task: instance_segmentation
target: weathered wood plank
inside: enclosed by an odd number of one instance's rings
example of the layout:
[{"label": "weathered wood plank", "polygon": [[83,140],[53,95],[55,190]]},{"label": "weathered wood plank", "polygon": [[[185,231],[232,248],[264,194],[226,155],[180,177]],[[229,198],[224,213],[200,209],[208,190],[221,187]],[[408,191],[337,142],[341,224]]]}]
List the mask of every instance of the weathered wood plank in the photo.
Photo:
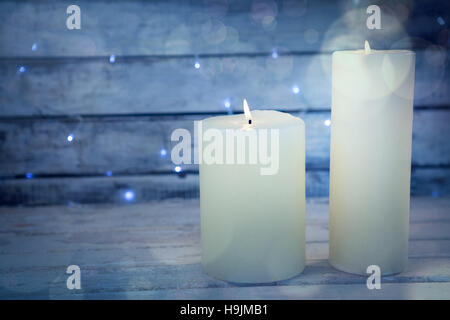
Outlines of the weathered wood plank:
[{"label": "weathered wood plank", "polygon": [[[199,235],[199,198],[182,200],[178,199],[171,199],[139,204],[135,203],[122,206],[107,204],[88,205],[72,204],[62,206],[28,207],[6,207],[0,208],[0,235],[11,233],[18,237],[62,237],[69,233],[76,233],[86,231],[85,225],[89,225],[88,230],[95,233],[108,233],[111,229],[128,232],[135,230],[142,232],[143,238],[154,233],[188,232]],[[448,211],[450,207],[450,197],[434,198],[422,198],[412,197],[411,202],[411,232],[413,240],[447,239],[449,234],[446,227],[450,220],[450,215]],[[327,228],[329,211],[328,198],[308,198],[306,205],[307,214],[306,218],[309,229],[307,236],[308,241],[324,241],[328,239],[317,227]],[[115,246],[120,239],[116,239],[112,242],[102,240],[93,236],[96,245],[110,245]],[[155,247],[164,247],[167,241],[179,241],[178,237],[171,237],[168,239],[159,239]],[[7,246],[18,246],[18,241],[13,243],[2,243],[3,247],[2,253],[7,253]],[[198,244],[198,239],[192,242],[182,239],[186,245]],[[123,222],[122,218],[125,209],[129,219]],[[435,231],[429,232],[427,226],[435,225]],[[30,212],[43,212],[46,214],[30,214]],[[99,219],[104,219],[101,224],[95,222]],[[83,241],[83,237],[77,237],[78,240]],[[440,223],[444,226],[436,226]]]},{"label": "weathered wood plank", "polygon": [[[266,56],[206,57],[199,60],[201,65],[199,69],[194,68],[195,59],[189,57],[178,58],[145,57],[118,59],[114,64],[109,64],[109,58],[99,59],[0,59],[0,116],[5,117],[41,115],[120,114],[199,112],[228,112],[223,101],[230,101],[230,109],[242,112],[242,100],[245,96],[254,108],[293,110],[320,109],[329,109],[331,105],[331,54],[304,54],[281,56],[276,59]],[[450,99],[450,69],[448,65],[449,55],[445,50],[417,51],[416,62],[415,104],[423,107],[448,106]],[[300,93],[293,93],[293,86],[298,86]],[[19,66],[24,66],[27,70],[20,73]]]},{"label": "weathered wood plank", "polygon": [[114,177],[58,178],[49,178],[25,180],[16,179],[0,181],[0,190],[1,204],[6,205],[22,204],[26,205],[55,204],[88,203],[126,203],[125,194],[128,191],[132,191],[134,195],[134,201],[138,202],[169,198],[190,198],[199,196],[198,175],[188,175],[182,179],[176,175],[169,174],[161,175],[149,175]]},{"label": "weathered wood plank", "polygon": [[[269,1],[261,4],[239,0],[206,3],[195,1],[126,1],[80,0],[76,3],[81,7],[81,30],[66,30],[66,2],[54,1],[1,1],[0,6],[0,18],[3,22],[0,28],[0,56],[81,56],[104,55],[183,54],[257,52],[270,52],[275,46],[294,51],[331,50],[347,48],[361,48],[365,39],[369,39],[376,47],[389,48],[393,46],[426,46],[431,41],[437,44],[438,34],[446,27],[439,24],[434,14],[430,14],[428,9],[433,7],[433,12],[440,12],[444,21],[449,21],[448,3],[440,1],[414,2],[366,1],[356,2],[342,0],[338,1]],[[366,8],[372,4],[379,4],[382,10],[382,30],[369,30],[366,26]],[[38,44],[35,52],[31,50],[33,42]]]},{"label": "weathered wood plank", "polygon": [[445,300],[450,298],[450,285],[447,283],[408,283],[404,284],[385,284],[382,290],[373,290],[369,291],[365,285],[323,285],[301,286],[283,286],[269,287],[265,286],[255,287],[193,289],[183,290],[139,291],[123,292],[84,294],[69,294],[63,295],[64,299],[160,299],[187,300],[191,299],[210,300],[239,300],[243,299],[254,300],[291,300],[314,299],[337,300],[372,300],[376,299],[387,300],[407,300],[422,300],[426,299],[437,300]]},{"label": "weathered wood plank", "polygon": [[[137,117],[62,119],[30,119],[11,121],[0,121],[0,176],[23,176],[28,172],[37,175],[103,175],[110,171],[114,174],[143,174],[172,171],[174,167],[170,157],[171,148],[177,143],[170,141],[171,133],[177,128],[185,128],[191,131],[192,141],[194,141],[193,122],[207,116],[197,116]],[[450,109],[430,111],[416,110],[414,115],[413,136],[413,155],[412,160],[414,166],[450,166],[450,146],[447,142],[447,138],[450,134]],[[318,113],[294,113],[306,122],[306,168],[329,168],[329,147],[330,127],[325,125],[325,120],[330,119],[329,111]],[[182,165],[185,170],[198,171],[197,165]],[[160,149],[167,149],[167,155],[160,156]],[[67,138],[71,133],[75,139],[68,143]]]},{"label": "weathered wood plank", "polygon": [[[175,266],[130,265],[119,264],[115,266],[103,266],[84,264],[79,263],[82,271],[82,289],[77,293],[84,295],[108,295],[120,293],[124,295],[134,292],[142,294],[156,291],[163,296],[166,290],[176,290],[180,292],[215,288],[220,291],[235,287],[240,289],[256,287],[252,285],[237,285],[214,279],[202,273],[200,263]],[[0,269],[2,276],[10,278],[10,282],[0,288],[0,298],[26,297],[59,298],[70,294],[66,286],[65,263],[52,268],[45,267],[24,269],[7,273]],[[302,274],[296,277],[277,283],[264,286],[269,289],[313,286],[317,285],[326,286],[359,286],[367,291],[366,283],[366,277],[348,274],[338,271],[330,267],[325,259],[320,261],[310,261]],[[450,280],[449,259],[410,259],[407,270],[399,275],[382,278],[382,290],[390,285],[394,285],[427,283],[431,285],[440,283],[449,285]],[[127,254],[122,251],[111,252],[120,258]],[[72,258],[68,263],[75,263],[77,258]]]},{"label": "weathered wood plank", "polygon": [[[138,227],[134,226],[121,227],[116,225],[108,228],[98,225],[98,219],[85,219],[61,214],[64,219],[59,218],[56,226],[58,230],[31,228],[21,221],[16,221],[9,229],[3,228],[0,232],[1,245],[0,256],[3,261],[0,266],[5,270],[14,270],[22,268],[27,261],[33,261],[33,267],[57,267],[74,255],[74,250],[79,252],[88,251],[82,254],[89,256],[88,265],[117,265],[117,261],[111,261],[111,252],[125,250],[129,247],[133,248],[133,257],[122,257],[120,263],[128,265],[139,264],[145,264],[154,266],[167,265],[176,265],[200,262],[200,228],[198,219],[199,213],[198,206],[195,217],[191,217],[191,224],[176,227],[164,225],[160,225],[152,220],[152,206],[147,206],[147,217],[137,220],[142,226]],[[411,258],[449,258],[450,254],[449,222],[433,222],[423,223],[411,222],[410,250],[409,254]],[[328,222],[320,224],[308,224],[306,238],[311,247],[307,251],[307,257],[311,260],[319,260],[328,254]],[[88,222],[94,224],[94,228],[87,228],[83,225]],[[118,224],[124,218],[120,217],[113,223]],[[67,211],[67,208],[62,208],[61,212]],[[12,237],[14,242],[8,242]],[[90,256],[94,251],[96,256]],[[114,230],[114,237],[110,234]]]},{"label": "weathered wood plank", "polygon": [[[72,206],[21,208],[0,208],[0,298],[24,297],[31,298],[76,298],[123,297],[135,296],[161,298],[174,298],[192,292],[210,292],[210,297],[221,298],[234,284],[213,279],[202,273],[200,264],[199,200],[179,201],[170,200],[150,203],[144,205],[114,206],[99,205],[93,206]],[[382,277],[382,291],[384,298],[392,297],[403,298],[396,289],[407,284],[413,286],[446,284],[443,289],[450,283],[450,240],[420,240],[424,224],[433,224],[433,228],[424,231],[431,235],[433,230],[440,230],[443,221],[449,222],[448,209],[450,199],[412,199],[411,215],[411,238],[416,240],[410,241],[410,258],[407,269],[399,275]],[[328,242],[315,242],[317,235],[323,238],[323,233],[316,228],[327,228],[327,199],[313,199],[307,202],[307,224],[310,228],[307,234],[308,262],[305,271],[299,276],[264,287],[275,292],[279,289],[288,292],[294,288],[319,286],[324,290],[310,298],[340,297],[345,299],[349,294],[345,288],[360,288],[361,294],[372,294],[365,286],[366,277],[343,273],[331,268],[327,262]],[[74,294],[66,289],[66,267],[70,264],[80,265],[82,272],[82,290]],[[411,298],[430,294],[427,289],[416,287],[418,291],[405,293]],[[238,285],[239,293],[259,287]],[[265,297],[255,291],[255,297]],[[289,292],[286,297],[298,297]],[[340,287],[340,296],[334,291]]]},{"label": "weathered wood plank", "polygon": [[[134,202],[142,202],[170,198],[194,198],[199,196],[198,175],[188,173],[185,177],[169,174],[110,177],[79,177],[57,178],[15,179],[6,179],[0,180],[0,205],[44,205],[90,203],[122,203],[126,202],[124,198],[126,190],[132,190],[135,195]],[[411,187],[411,195],[416,196],[443,196],[450,195],[450,169],[443,168],[427,169],[418,169],[412,170]],[[311,197],[328,196],[329,184],[329,175],[328,170],[307,170],[306,175],[306,195]]]},{"label": "weathered wood plank", "polygon": [[[413,121],[413,139],[412,156],[414,164],[425,166],[428,165],[441,165],[445,166],[450,164],[450,145],[447,141],[450,136],[450,114],[445,111],[441,110],[440,111],[426,112],[415,111]],[[447,125],[443,123],[447,121]],[[432,150],[436,150],[436,153]]]},{"label": "weathered wood plank", "polygon": [[[0,299],[20,297],[54,299],[75,297],[86,298],[122,296],[124,298],[134,294],[149,298],[154,295],[160,299],[174,299],[174,293],[168,293],[171,289],[182,295],[194,291],[205,291],[213,288],[217,291],[213,297],[220,298],[220,292],[224,293],[232,287],[244,291],[256,287],[242,285],[238,286],[211,278],[202,273],[200,264],[193,265],[156,267],[149,266],[119,267],[106,268],[82,266],[82,290],[75,292],[69,292],[66,287],[65,264],[52,269],[45,268],[30,270],[23,270],[17,273],[3,274],[13,280],[0,288]],[[346,286],[361,287],[361,292],[370,293],[365,284],[367,278],[343,273],[330,268],[326,261],[309,262],[303,274],[289,280],[274,284],[263,286],[269,290],[315,286],[321,286],[323,291],[317,296],[311,296],[311,298],[324,298],[328,295],[337,297],[335,293],[328,288],[339,287],[345,292]],[[382,278],[382,291],[387,299],[388,295],[386,288],[409,284],[415,286],[426,284],[430,286],[442,284],[449,286],[448,270],[444,267],[449,264],[448,260],[411,259],[407,271],[397,276]],[[420,290],[417,294],[425,294]],[[286,298],[279,295],[278,298]]]},{"label": "weathered wood plank", "polygon": [[[160,269],[167,265],[176,266],[182,266],[188,264],[199,264],[201,253],[199,241],[199,235],[196,231],[194,236],[180,236],[174,232],[169,234],[177,237],[177,241],[169,241],[165,244],[153,243],[156,235],[150,231],[147,236],[142,238],[140,242],[129,240],[121,243],[113,242],[109,245],[103,244],[99,240],[92,242],[92,232],[87,232],[83,235],[75,233],[71,233],[66,237],[31,235],[27,238],[9,234],[2,234],[1,240],[14,238],[18,243],[13,246],[7,246],[0,255],[4,262],[0,265],[4,273],[31,272],[37,269],[48,269],[55,270],[65,265],[76,264],[91,268],[98,266],[106,268],[129,268],[144,267]],[[415,259],[437,259],[436,264],[446,265],[450,256],[450,240],[410,240],[410,264],[415,265]],[[328,242],[308,242],[306,258],[311,261],[320,261],[328,258]],[[124,233],[128,235],[135,230],[123,230],[110,229],[117,233]],[[99,232],[99,236],[104,239],[110,237],[104,232]],[[79,240],[80,236],[86,237],[85,241]],[[162,228],[164,237],[167,237],[166,231]],[[179,269],[183,267],[174,267],[173,270]],[[438,280],[439,273],[434,277]],[[182,243],[183,239],[188,243]]]},{"label": "weathered wood plank", "polygon": [[[410,206],[411,210],[410,219],[410,223],[443,222],[449,222],[450,220],[449,210],[450,206],[450,197],[411,197]],[[307,214],[306,218],[309,224],[321,224],[328,223],[329,215],[329,198],[308,198],[306,205]],[[13,212],[20,213],[20,208],[15,207],[10,209],[18,210]]]},{"label": "weathered wood plank", "polygon": [[411,176],[411,194],[414,195],[423,195],[421,196],[432,195],[433,197],[437,197],[450,194],[450,170],[447,168],[442,170],[434,168],[422,168],[420,169],[413,169]]},{"label": "weathered wood plank", "polygon": [[[170,141],[171,133],[177,128],[185,128],[191,131],[192,142],[194,141],[193,126],[195,120],[200,120],[207,116],[188,116],[184,117],[162,117],[115,118],[109,119],[99,118],[78,120],[45,120],[35,119],[15,121],[0,121],[0,148],[2,156],[0,160],[0,175],[6,176],[23,175],[27,172],[31,172],[35,174],[89,174],[104,175],[108,170],[115,174],[140,174],[156,172],[168,172],[173,171],[174,165],[171,160],[170,152],[175,143]],[[307,162],[309,166],[320,167],[328,167],[329,139],[329,127],[324,125],[324,121],[330,117],[328,113],[304,114],[308,129]],[[184,170],[198,171],[197,165],[183,165]],[[74,141],[68,143],[67,138],[71,133],[74,137]],[[167,155],[161,156],[160,149],[167,149]]]}]

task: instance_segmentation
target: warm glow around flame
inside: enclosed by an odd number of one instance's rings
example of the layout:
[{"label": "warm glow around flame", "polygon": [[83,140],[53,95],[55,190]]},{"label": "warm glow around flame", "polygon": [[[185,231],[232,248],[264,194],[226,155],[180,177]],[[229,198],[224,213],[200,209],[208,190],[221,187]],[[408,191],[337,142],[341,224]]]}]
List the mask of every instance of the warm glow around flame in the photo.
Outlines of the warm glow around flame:
[{"label": "warm glow around flame", "polygon": [[366,39],[365,42],[365,54],[369,54],[371,53],[371,49],[368,41]]},{"label": "warm glow around flame", "polygon": [[243,106],[245,117],[249,125],[250,123],[251,125],[252,119],[252,118],[250,110],[246,99],[244,99],[243,102]]}]

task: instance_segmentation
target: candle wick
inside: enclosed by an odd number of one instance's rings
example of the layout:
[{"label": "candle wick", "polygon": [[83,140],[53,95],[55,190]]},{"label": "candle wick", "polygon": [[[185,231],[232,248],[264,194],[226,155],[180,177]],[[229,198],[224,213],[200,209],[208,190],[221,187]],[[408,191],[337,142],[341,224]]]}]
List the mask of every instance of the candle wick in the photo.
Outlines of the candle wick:
[{"label": "candle wick", "polygon": [[245,118],[246,118],[249,125],[253,123],[252,122],[250,110],[247,102],[245,98],[243,101],[243,106]]}]

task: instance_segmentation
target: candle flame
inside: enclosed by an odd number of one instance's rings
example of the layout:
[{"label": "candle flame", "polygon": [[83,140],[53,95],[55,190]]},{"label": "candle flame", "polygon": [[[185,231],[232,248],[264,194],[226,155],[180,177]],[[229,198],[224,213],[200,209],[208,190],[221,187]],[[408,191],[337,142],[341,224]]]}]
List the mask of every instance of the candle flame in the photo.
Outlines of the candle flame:
[{"label": "candle flame", "polygon": [[371,49],[368,41],[366,39],[365,42],[365,54],[369,54],[371,53]]},{"label": "candle flame", "polygon": [[243,104],[244,114],[246,119],[249,125],[250,124],[252,123],[252,118],[250,110],[246,99],[243,100]]}]

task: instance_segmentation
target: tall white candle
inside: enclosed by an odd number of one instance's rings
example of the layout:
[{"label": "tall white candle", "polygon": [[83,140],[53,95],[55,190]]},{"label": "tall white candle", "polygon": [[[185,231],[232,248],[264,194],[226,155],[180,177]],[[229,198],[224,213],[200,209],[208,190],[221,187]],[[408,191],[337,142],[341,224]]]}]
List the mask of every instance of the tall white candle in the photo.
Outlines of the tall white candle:
[{"label": "tall white candle", "polygon": [[[201,128],[203,138],[199,136],[199,147],[203,152],[200,165],[201,234],[202,250],[202,264],[204,272],[214,277],[232,282],[251,283],[273,282],[292,277],[300,273],[305,265],[305,127],[302,120],[285,113],[274,111],[247,111],[246,114],[214,117],[202,121]],[[227,137],[223,143],[223,157],[231,160],[231,153],[236,160],[234,164],[207,163],[206,158],[211,142],[206,142],[212,135],[210,130],[218,136],[222,134],[225,138],[227,129],[243,133],[258,133],[258,157],[263,150],[264,137],[261,129],[266,129],[269,143],[267,153],[271,155],[272,170],[267,170],[269,165],[259,161],[255,164],[237,162],[239,150],[244,151],[249,160],[252,151],[252,143],[247,142],[244,147],[238,147],[237,140],[230,150],[230,141]],[[277,154],[272,134],[278,131],[278,159],[274,159]],[[272,164],[278,160],[277,168]]]},{"label": "tall white candle", "polygon": [[406,267],[408,252],[408,240],[412,127],[415,61],[415,53],[405,50],[395,50],[385,51],[371,50],[366,41],[365,50],[334,52],[332,58],[332,114],[330,172],[330,251],[329,262],[337,269],[352,273],[365,274],[369,265],[379,265],[382,274],[391,274],[400,272]]}]

